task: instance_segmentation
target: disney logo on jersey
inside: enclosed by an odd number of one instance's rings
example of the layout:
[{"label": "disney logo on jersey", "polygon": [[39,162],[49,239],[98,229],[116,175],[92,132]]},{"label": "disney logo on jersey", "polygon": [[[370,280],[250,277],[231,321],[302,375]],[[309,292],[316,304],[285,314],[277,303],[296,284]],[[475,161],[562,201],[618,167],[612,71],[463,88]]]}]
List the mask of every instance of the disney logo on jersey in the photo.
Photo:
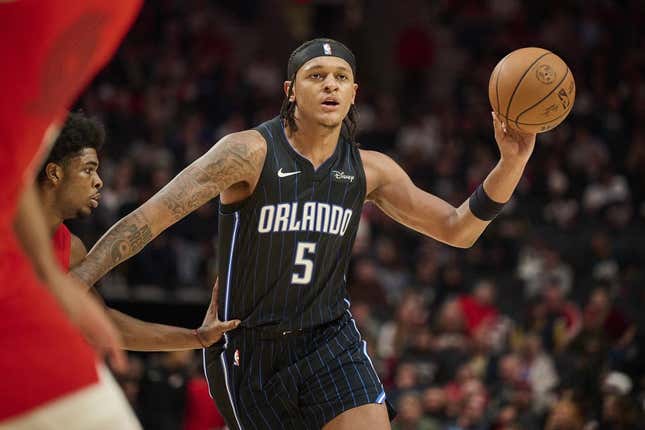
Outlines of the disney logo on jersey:
[{"label": "disney logo on jersey", "polygon": [[332,170],[331,173],[332,178],[335,182],[348,183],[352,183],[354,180],[355,176],[345,174],[345,172],[336,170]]}]

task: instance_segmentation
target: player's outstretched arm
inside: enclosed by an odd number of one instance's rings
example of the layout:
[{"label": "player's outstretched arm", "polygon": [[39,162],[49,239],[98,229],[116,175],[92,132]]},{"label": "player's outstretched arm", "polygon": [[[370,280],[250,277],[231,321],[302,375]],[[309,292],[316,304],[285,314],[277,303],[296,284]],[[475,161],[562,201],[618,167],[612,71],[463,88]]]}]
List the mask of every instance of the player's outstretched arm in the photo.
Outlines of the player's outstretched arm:
[{"label": "player's outstretched arm", "polygon": [[224,333],[234,329],[240,324],[240,320],[219,321],[217,307],[217,297],[218,285],[217,280],[213,288],[211,302],[202,324],[198,329],[190,329],[142,321],[113,309],[109,309],[109,315],[119,330],[123,340],[124,348],[133,351],[171,351],[206,348],[220,340]]},{"label": "player's outstretched arm", "polygon": [[97,242],[80,265],[73,269],[72,273],[82,280],[86,285],[91,286],[114,267],[137,253],[148,243],[167,228],[233,185],[244,183],[254,186],[261,172],[266,152],[266,143],[257,131],[245,131],[225,136],[206,153],[181,172],[169,183],[141,206],[112,226]]},{"label": "player's outstretched arm", "polygon": [[[240,320],[220,321],[217,312],[217,294],[218,284],[216,280],[213,290],[211,302],[202,325],[196,329],[191,329],[163,324],[148,322],[141,320],[106,306],[107,313],[119,332],[123,345],[123,349],[133,351],[172,351],[198,349],[210,346],[219,340],[225,332],[232,330],[239,325]],[[87,250],[82,241],[76,236],[72,234],[71,246],[70,267],[74,267],[82,261],[87,254]],[[105,304],[103,299],[95,288],[91,286],[91,292],[99,302]]]},{"label": "player's outstretched arm", "polygon": [[457,208],[439,198],[416,187],[402,168],[386,155],[372,151],[361,151],[367,178],[367,199],[373,201],[391,218],[423,234],[450,245],[464,248],[472,246],[492,220],[494,210],[509,200],[519,181],[534,147],[536,134],[521,133],[508,129],[492,114],[496,141],[500,150],[500,160],[484,181],[482,189]]},{"label": "player's outstretched arm", "polygon": [[148,322],[137,319],[114,309],[108,308],[108,314],[119,331],[123,340],[124,349],[132,351],[170,351],[200,349],[208,347],[220,340],[224,333],[234,329],[240,324],[239,320],[220,321],[215,313],[215,318],[209,318],[208,312],[202,326],[196,329],[192,329]]}]

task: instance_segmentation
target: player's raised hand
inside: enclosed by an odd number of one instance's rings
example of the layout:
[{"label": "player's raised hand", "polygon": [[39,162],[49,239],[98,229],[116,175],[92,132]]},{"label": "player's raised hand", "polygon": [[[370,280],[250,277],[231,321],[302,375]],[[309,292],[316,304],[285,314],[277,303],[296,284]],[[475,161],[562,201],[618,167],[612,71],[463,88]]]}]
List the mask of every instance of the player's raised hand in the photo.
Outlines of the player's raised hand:
[{"label": "player's raised hand", "polygon": [[526,163],[532,154],[536,140],[536,133],[527,133],[518,131],[510,127],[497,116],[495,112],[492,112],[495,139],[500,150],[501,156],[504,160]]},{"label": "player's raised hand", "polygon": [[240,320],[220,321],[218,315],[218,307],[217,303],[218,291],[218,280],[217,278],[213,287],[211,300],[202,325],[197,329],[197,333],[204,346],[210,346],[219,340],[225,332],[229,331],[236,328],[240,324]]}]

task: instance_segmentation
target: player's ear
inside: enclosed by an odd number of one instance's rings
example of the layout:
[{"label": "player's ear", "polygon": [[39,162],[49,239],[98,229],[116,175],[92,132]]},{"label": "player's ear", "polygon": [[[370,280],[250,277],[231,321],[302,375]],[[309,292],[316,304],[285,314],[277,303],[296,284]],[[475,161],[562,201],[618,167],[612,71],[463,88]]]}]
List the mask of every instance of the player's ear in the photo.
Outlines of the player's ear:
[{"label": "player's ear", "polygon": [[[285,95],[285,96],[289,96],[289,90],[292,84],[292,81],[284,81],[283,87]],[[292,92],[289,98],[289,101],[292,102],[295,100],[295,96],[292,90]]]},{"label": "player's ear", "polygon": [[45,170],[45,174],[47,178],[53,185],[57,185],[61,181],[63,177],[63,170],[60,165],[56,163],[51,162],[46,164]]},{"label": "player's ear", "polygon": [[358,88],[358,84],[354,82],[353,87],[352,104],[355,104],[355,99],[357,92]]}]

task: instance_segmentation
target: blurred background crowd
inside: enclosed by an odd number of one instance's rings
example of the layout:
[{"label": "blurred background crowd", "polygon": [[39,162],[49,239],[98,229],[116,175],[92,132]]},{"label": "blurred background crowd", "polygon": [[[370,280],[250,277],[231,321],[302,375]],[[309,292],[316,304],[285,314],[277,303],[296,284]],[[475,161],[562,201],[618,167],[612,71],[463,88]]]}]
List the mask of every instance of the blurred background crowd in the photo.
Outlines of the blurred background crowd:
[{"label": "blurred background crowd", "polygon": [[[645,12],[640,1],[403,0],[300,0],[163,0],[147,2],[115,58],[83,95],[76,107],[104,121],[109,135],[99,170],[105,182],[101,206],[91,218],[69,225],[90,247],[115,221],[138,206],[223,135],[253,126],[278,114],[289,52],[306,39],[325,35],[345,42],[358,56],[359,141],[364,148],[383,151],[395,158],[421,187],[459,206],[491,170],[498,159],[487,98],[488,77],[498,60],[517,47],[538,46],[553,50],[567,62],[577,81],[577,99],[571,116],[554,131],[539,136],[536,150],[511,203],[470,250],[452,249],[397,225],[368,203],[364,209],[348,278],[352,310],[398,415],[395,430],[644,429],[645,382],[643,341],[645,290],[645,84]],[[176,225],[104,280],[101,290],[111,303],[139,317],[196,327],[204,314],[216,270],[218,201],[213,201]],[[147,429],[202,429],[223,427],[210,402],[200,368],[201,355],[186,353],[133,355],[132,370],[120,380]]]}]

